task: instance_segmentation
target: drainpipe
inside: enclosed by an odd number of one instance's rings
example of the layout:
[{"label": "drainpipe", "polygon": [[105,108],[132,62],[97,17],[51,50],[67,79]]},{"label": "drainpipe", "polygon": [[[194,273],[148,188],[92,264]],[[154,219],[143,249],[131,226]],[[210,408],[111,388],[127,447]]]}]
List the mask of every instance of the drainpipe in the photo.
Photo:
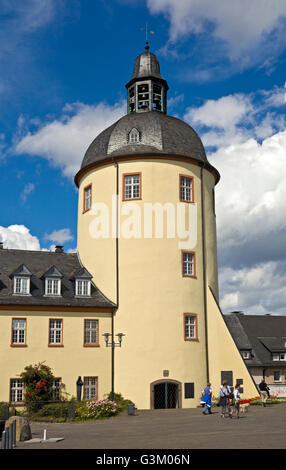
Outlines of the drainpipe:
[{"label": "drainpipe", "polygon": [[119,256],[119,241],[118,237],[119,233],[118,234],[119,220],[119,210],[118,206],[119,196],[119,172],[118,165],[117,161],[112,158],[112,160],[115,166],[116,172],[116,308],[112,311],[111,328],[111,339],[112,343],[111,352],[111,372],[112,376],[111,391],[111,396],[112,402],[114,399],[114,358],[115,351],[114,330],[114,318],[115,314],[119,307],[119,264],[118,260]]},{"label": "drainpipe", "polygon": [[207,295],[206,272],[206,258],[205,235],[205,212],[204,189],[204,175],[203,171],[205,166],[204,162],[201,167],[201,202],[202,224],[202,244],[203,266],[203,275],[204,297],[204,307],[205,329],[206,351],[206,382],[208,383],[210,379],[209,376],[209,363],[208,340],[208,334],[207,311]]}]

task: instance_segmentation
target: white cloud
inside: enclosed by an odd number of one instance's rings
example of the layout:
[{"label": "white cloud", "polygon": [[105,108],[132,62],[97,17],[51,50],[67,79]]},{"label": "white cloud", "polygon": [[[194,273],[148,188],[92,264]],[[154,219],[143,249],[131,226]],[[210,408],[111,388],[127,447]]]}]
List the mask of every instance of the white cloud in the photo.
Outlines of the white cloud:
[{"label": "white cloud", "polygon": [[7,227],[0,226],[0,241],[3,241],[4,248],[14,249],[31,250],[40,250],[40,245],[39,241],[37,237],[30,234],[30,230],[23,225],[11,225]]},{"label": "white cloud", "polygon": [[32,193],[34,191],[35,187],[36,186],[32,183],[27,183],[24,187],[24,188],[21,194],[21,198],[23,202],[26,202],[28,195]]},{"label": "white cloud", "polygon": [[117,120],[122,117],[125,111],[125,104],[121,102],[111,106],[105,103],[100,103],[96,105],[87,105],[80,103],[76,103],[68,104],[64,107],[62,116],[54,121],[45,123],[34,133],[29,132],[17,141],[14,148],[15,154],[27,154],[42,157],[50,161],[51,164],[60,168],[66,176],[73,177],[80,167],[80,165],[87,147],[97,135],[107,127]]},{"label": "white cloud", "polygon": [[216,100],[208,99],[200,107],[187,107],[184,117],[186,121],[199,130],[203,142],[206,147],[224,147],[245,142],[250,138],[264,139],[285,128],[286,124],[285,115],[275,112],[285,104],[284,93],[284,88],[275,87],[271,90],[259,90],[255,93],[248,94],[235,94],[222,97]]},{"label": "white cloud", "polygon": [[286,289],[285,285],[286,271],[285,272],[286,265],[285,261],[260,263],[250,268],[243,268],[239,269],[225,268],[220,273],[222,288],[220,304],[223,311],[228,313],[234,310],[241,310],[248,314],[262,314],[271,313],[285,315],[286,311],[285,307],[286,303]]},{"label": "white cloud", "polygon": [[[225,52],[231,60],[241,59],[241,61],[249,62],[249,55],[255,50],[258,55],[257,47],[264,45],[265,52],[261,46],[261,54],[266,57],[270,50],[274,51],[282,45],[285,46],[285,30],[282,25],[286,15],[286,5],[285,0],[241,0],[232,1],[226,0],[215,1],[210,0],[147,0],[147,6],[152,14],[164,14],[170,22],[169,43],[174,44],[182,37],[190,36],[191,34],[200,35],[205,32],[211,40],[216,39],[218,44],[223,43],[225,47]],[[272,33],[267,49],[265,45],[266,41],[270,37]]]},{"label": "white cloud", "polygon": [[69,228],[63,228],[65,229],[55,230],[49,234],[45,234],[44,239],[47,240],[53,241],[53,242],[62,244],[63,243],[73,240],[73,237],[71,233]]}]

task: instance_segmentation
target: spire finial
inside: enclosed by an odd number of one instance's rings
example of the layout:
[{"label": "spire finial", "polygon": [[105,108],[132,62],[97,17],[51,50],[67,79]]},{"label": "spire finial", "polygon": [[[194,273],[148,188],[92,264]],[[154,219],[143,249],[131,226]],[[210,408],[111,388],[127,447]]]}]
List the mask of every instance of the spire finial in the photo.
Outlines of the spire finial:
[{"label": "spire finial", "polygon": [[145,30],[145,35],[146,39],[145,46],[145,50],[148,51],[150,47],[149,45],[148,38],[148,33],[153,34],[154,34],[154,31],[148,30],[148,25],[146,22],[145,28],[141,28],[141,30]]}]

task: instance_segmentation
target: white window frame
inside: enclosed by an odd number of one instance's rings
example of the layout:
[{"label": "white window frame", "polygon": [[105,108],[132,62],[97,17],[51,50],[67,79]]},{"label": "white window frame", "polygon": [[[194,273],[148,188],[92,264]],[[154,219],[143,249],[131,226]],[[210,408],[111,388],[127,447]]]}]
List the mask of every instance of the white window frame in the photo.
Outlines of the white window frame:
[{"label": "white window frame", "polygon": [[180,200],[183,202],[194,202],[193,199],[193,177],[183,176],[185,175],[180,175]]},{"label": "white window frame", "polygon": [[272,360],[275,361],[279,361],[280,360],[280,356],[279,353],[273,353],[272,356]]},{"label": "white window frame", "polygon": [[91,209],[92,201],[92,188],[91,184],[84,188],[84,211],[87,211]]},{"label": "white window frame", "polygon": [[[30,277],[26,276],[14,276],[14,294],[29,295],[30,293]],[[25,289],[24,287],[25,285]]]},{"label": "white window frame", "polygon": [[[282,375],[280,370],[276,370],[278,371],[274,371],[273,374],[273,381],[276,383],[280,383],[282,380]],[[275,373],[279,373],[279,379],[275,379]]]},{"label": "white window frame", "polygon": [[184,317],[185,338],[185,340],[193,340],[197,339],[197,315],[185,314]]},{"label": "white window frame", "polygon": [[[12,321],[12,345],[21,345],[26,344],[26,319],[18,318],[13,318]],[[19,325],[20,323],[21,322],[25,323],[23,327]],[[16,323],[15,327],[14,323]]]},{"label": "white window frame", "polygon": [[86,400],[92,400],[97,399],[98,381],[98,377],[88,376],[90,377],[84,377],[84,384],[83,389],[84,387],[83,394],[83,399]]},{"label": "white window frame", "polygon": [[280,361],[286,361],[286,353],[280,353]]},{"label": "white window frame", "polygon": [[131,144],[135,144],[140,143],[140,134],[138,130],[139,129],[133,128],[130,132],[128,138],[128,143]]},{"label": "white window frame", "polygon": [[182,265],[183,275],[185,277],[194,277],[195,275],[195,253],[189,252],[183,252],[182,258],[182,262],[183,266]]},{"label": "white window frame", "polygon": [[[99,321],[96,319],[85,319],[84,322],[84,345],[99,345]],[[88,323],[89,321],[89,325],[87,325]],[[94,325],[95,322],[95,327]]]},{"label": "white window frame", "polygon": [[[61,279],[59,278],[51,278],[47,277],[45,280],[45,295],[48,296],[60,296],[61,294]],[[57,289],[54,287],[57,286]]]},{"label": "white window frame", "polygon": [[124,186],[123,190],[124,192],[124,196],[123,200],[126,200],[141,199],[141,173],[135,173],[133,174],[124,174],[123,176]]},{"label": "white window frame", "polygon": [[51,390],[52,394],[52,398],[55,400],[55,399],[59,399],[61,394],[61,379],[59,378],[55,378],[52,383]]},{"label": "white window frame", "polygon": [[83,297],[87,297],[91,295],[91,281],[86,279],[76,279],[76,296]]},{"label": "white window frame", "polygon": [[24,391],[24,384],[22,380],[18,379],[11,379],[10,382],[10,402],[13,403],[22,403],[23,401],[24,395],[23,397]]},{"label": "white window frame", "polygon": [[251,358],[251,354],[250,351],[242,351],[242,355],[243,359],[249,359]]},{"label": "white window frame", "polygon": [[63,320],[61,319],[49,319],[49,345],[62,345],[63,335]]}]

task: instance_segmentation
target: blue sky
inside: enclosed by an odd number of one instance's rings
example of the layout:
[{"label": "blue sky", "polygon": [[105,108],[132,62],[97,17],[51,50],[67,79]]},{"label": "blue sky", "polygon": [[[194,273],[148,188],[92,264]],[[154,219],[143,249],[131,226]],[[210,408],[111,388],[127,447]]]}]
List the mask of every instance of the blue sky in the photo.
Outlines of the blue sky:
[{"label": "blue sky", "polygon": [[216,0],[25,0],[0,0],[0,182],[1,200],[0,237],[9,248],[50,249],[56,244],[64,244],[67,251],[76,248],[77,192],[73,179],[87,147],[97,134],[125,113],[125,85],[130,79],[135,58],[144,50],[145,34],[142,30],[147,22],[154,34],[150,36],[151,51],[156,54],[160,62],[162,76],[169,82],[169,113],[185,120],[200,134],[211,162],[221,172],[221,181],[217,187],[216,196],[221,302],[224,311],[243,309],[249,313],[286,313],[286,250],[285,221],[286,135],[285,116],[286,4],[284,0]]}]

